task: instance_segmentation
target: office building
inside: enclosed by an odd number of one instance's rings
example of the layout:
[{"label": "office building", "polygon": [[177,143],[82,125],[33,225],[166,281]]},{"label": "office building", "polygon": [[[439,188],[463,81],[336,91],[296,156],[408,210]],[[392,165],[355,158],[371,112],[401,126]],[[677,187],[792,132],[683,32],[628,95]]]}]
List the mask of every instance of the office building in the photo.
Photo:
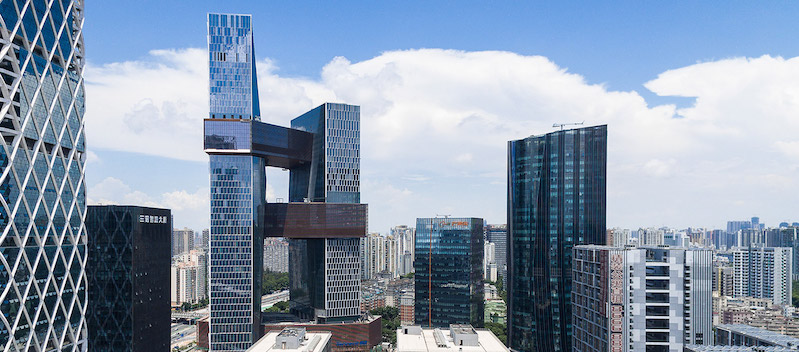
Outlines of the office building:
[{"label": "office building", "polygon": [[[210,351],[240,351],[250,347],[259,335],[263,237],[287,237],[289,244],[289,271],[292,313],[322,323],[356,320],[360,313],[360,281],[361,275],[360,238],[366,235],[367,205],[360,203],[360,106],[326,103],[292,120],[291,129],[260,122],[260,116],[251,17],[246,15],[208,14],[208,35],[210,86],[210,112],[204,123],[204,148],[210,159],[211,188],[210,269]],[[289,170],[289,203],[265,203],[266,167],[277,167]]]},{"label": "office building", "polygon": [[559,131],[509,142],[508,163],[508,277],[513,279],[508,281],[508,346],[516,351],[571,352],[571,277],[572,247],[581,244],[604,244],[606,239],[606,180],[607,126],[602,126]]},{"label": "office building", "polygon": [[331,352],[331,342],[332,334],[329,332],[306,332],[306,328],[288,327],[278,331],[271,331],[267,333],[251,347],[246,352]]},{"label": "office building", "polygon": [[467,324],[453,324],[446,328],[423,328],[419,326],[402,326],[396,330],[397,341],[396,352],[497,352],[510,351],[491,331],[483,329],[476,329]]},{"label": "office building", "polygon": [[484,255],[483,227],[484,221],[478,218],[419,218],[416,225],[415,272],[415,323],[428,327],[446,327],[452,324],[471,324],[482,328],[484,315],[483,276],[482,264]]},{"label": "office building", "polygon": [[170,346],[170,292],[169,272],[171,245],[171,210],[132,206],[110,206],[88,206],[86,225],[88,237],[88,261],[86,267],[88,282],[88,307],[86,312],[88,331],[88,350],[100,352],[155,350],[167,351]]},{"label": "office building", "polygon": [[84,21],[83,1],[62,0],[53,2],[37,1],[0,1],[2,52],[0,59],[0,97],[0,135],[0,168],[3,172],[0,176],[0,229],[3,235],[0,248],[3,260],[0,266],[0,346],[7,351],[45,350],[78,351],[85,350],[87,334],[84,312],[87,308],[85,265],[87,256],[86,235],[82,220],[86,214],[86,201],[84,177],[85,145],[83,116],[85,111],[83,69],[85,61],[82,28]]},{"label": "office building", "polygon": [[654,247],[624,248],[590,245],[574,246],[573,283],[571,295],[573,318],[573,351],[617,351],[682,352],[685,344],[709,345],[713,344],[712,305],[712,250]]},{"label": "office building", "polygon": [[270,238],[264,240],[264,255],[263,259],[264,263],[264,269],[274,272],[287,273],[289,266],[289,247],[288,242],[282,239],[276,239]]},{"label": "office building", "polygon": [[172,255],[175,256],[185,253],[194,249],[195,232],[193,230],[186,228],[182,229],[174,229],[172,233]]},{"label": "office building", "polygon": [[792,267],[793,263],[792,248],[768,247],[750,247],[748,248],[737,248],[733,250],[733,267],[734,273],[733,296],[738,297],[747,296],[751,297],[772,299],[775,305],[791,305],[792,289]]},{"label": "office building", "polygon": [[490,225],[490,224],[485,227],[486,233],[486,240],[495,245],[494,256],[494,260],[496,264],[498,278],[503,280],[504,287],[507,287],[506,277],[507,273],[507,225],[503,224],[499,225]]}]

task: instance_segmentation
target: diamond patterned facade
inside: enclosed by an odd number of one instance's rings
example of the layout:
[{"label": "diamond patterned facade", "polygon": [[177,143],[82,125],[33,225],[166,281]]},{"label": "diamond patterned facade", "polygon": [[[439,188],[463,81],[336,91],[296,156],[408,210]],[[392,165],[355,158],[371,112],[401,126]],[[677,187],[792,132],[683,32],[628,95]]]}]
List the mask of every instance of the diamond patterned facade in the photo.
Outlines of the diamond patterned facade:
[{"label": "diamond patterned facade", "polygon": [[83,220],[86,208],[83,172],[85,147],[83,126],[84,98],[82,71],[84,62],[82,33],[83,0],[1,0],[0,5],[0,77],[0,195],[0,329],[0,349],[7,351],[85,351],[87,331],[84,318],[87,304],[85,271],[86,255],[86,238]]},{"label": "diamond patterned facade", "polygon": [[88,233],[89,256],[86,267],[89,303],[86,316],[88,329],[88,346],[92,352],[117,352],[150,350],[167,351],[170,346],[170,275],[171,253],[171,210],[130,206],[102,205],[88,207],[85,222]]}]

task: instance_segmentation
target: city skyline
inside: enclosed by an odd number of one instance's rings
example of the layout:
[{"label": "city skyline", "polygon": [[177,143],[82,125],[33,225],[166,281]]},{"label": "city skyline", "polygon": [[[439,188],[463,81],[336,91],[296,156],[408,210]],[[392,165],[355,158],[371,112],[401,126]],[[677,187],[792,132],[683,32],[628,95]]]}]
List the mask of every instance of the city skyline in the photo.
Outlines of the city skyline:
[{"label": "city skyline", "polygon": [[[662,47],[646,44],[640,34],[630,36],[628,27],[611,27],[594,45],[578,50],[595,28],[605,23],[588,15],[593,5],[574,14],[588,23],[565,31],[565,24],[542,25],[505,23],[489,32],[495,35],[462,36],[449,32],[463,27],[450,21],[420,23],[433,39],[411,32],[406,38],[390,31],[389,23],[365,34],[355,24],[324,34],[317,27],[302,29],[278,19],[281,14],[297,16],[297,11],[331,11],[331,16],[354,10],[351,3],[334,10],[330,6],[290,8],[236,2],[228,6],[210,5],[188,10],[171,3],[162,4],[154,28],[132,31],[150,41],[131,40],[131,46],[93,45],[87,64],[88,116],[90,145],[87,180],[89,202],[156,205],[174,209],[176,227],[207,228],[207,170],[198,149],[202,133],[194,123],[205,111],[203,36],[196,31],[204,24],[188,14],[209,11],[252,12],[265,36],[256,54],[263,121],[284,125],[304,108],[331,101],[363,105],[363,201],[370,204],[370,230],[387,233],[392,225],[412,224],[416,217],[442,214],[482,216],[488,223],[501,224],[505,216],[504,197],[505,141],[553,131],[552,124],[585,121],[586,125],[609,124],[608,227],[662,226],[724,228],[726,221],[760,214],[767,225],[796,220],[789,199],[778,195],[798,191],[799,144],[789,132],[797,127],[796,78],[799,73],[799,53],[776,34],[793,7],[761,9],[772,17],[755,16],[738,24],[762,35],[728,37],[725,14],[737,18],[749,8],[702,18],[718,27],[665,30],[656,9],[675,15],[683,6],[650,8],[629,21]],[[121,5],[95,3],[88,11],[98,19],[87,30],[88,45],[104,38],[105,13],[119,11]],[[287,198],[288,174],[279,170],[269,170],[269,199]],[[570,11],[556,6],[537,8],[531,14],[564,18]],[[530,46],[503,38],[495,31],[514,29],[531,40]],[[559,45],[536,36],[536,29],[545,37],[566,39],[564,31],[577,41],[572,45]],[[340,44],[345,37],[366,47],[321,45],[315,35]],[[485,23],[497,25],[505,7],[486,12]],[[473,18],[484,9],[471,3],[461,5],[465,17]],[[387,18],[387,13],[366,7],[369,23]],[[137,166],[145,163],[159,170],[156,177],[145,177]],[[154,33],[163,29],[195,34],[165,38]],[[612,19],[637,9],[625,3],[616,16],[600,11]],[[427,9],[420,4],[398,12],[404,16]],[[698,21],[695,11],[684,11],[687,18],[678,21]],[[630,38],[629,47],[611,38]],[[586,57],[602,56],[601,66]],[[161,17],[171,15],[174,24]]]}]

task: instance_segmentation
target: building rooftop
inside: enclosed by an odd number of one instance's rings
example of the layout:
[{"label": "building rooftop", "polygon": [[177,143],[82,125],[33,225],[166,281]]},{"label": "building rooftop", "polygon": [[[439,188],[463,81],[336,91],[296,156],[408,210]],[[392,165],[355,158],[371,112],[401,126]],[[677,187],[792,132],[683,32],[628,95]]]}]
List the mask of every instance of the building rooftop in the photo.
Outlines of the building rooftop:
[{"label": "building rooftop", "polygon": [[796,348],[799,344],[799,338],[792,337],[775,332],[747,325],[739,324],[723,324],[718,326],[715,328],[731,331],[731,332],[755,338],[777,346],[792,347]]},{"label": "building rooftop", "polygon": [[286,328],[281,331],[272,331],[266,334],[251,347],[246,352],[319,352],[328,351],[330,346],[332,335],[330,332],[306,332],[304,328]]},{"label": "building rooftop", "polygon": [[[501,352],[510,350],[489,330],[481,329],[475,329],[470,325],[452,325],[449,329],[445,328],[422,328],[418,326],[406,326],[400,327],[397,331],[397,352],[447,352],[451,351],[462,352]],[[473,339],[477,342],[473,344],[469,341]],[[456,344],[456,340],[460,342]]]},{"label": "building rooftop", "polygon": [[702,345],[685,345],[685,352],[790,352],[795,350],[780,346],[724,346]]}]

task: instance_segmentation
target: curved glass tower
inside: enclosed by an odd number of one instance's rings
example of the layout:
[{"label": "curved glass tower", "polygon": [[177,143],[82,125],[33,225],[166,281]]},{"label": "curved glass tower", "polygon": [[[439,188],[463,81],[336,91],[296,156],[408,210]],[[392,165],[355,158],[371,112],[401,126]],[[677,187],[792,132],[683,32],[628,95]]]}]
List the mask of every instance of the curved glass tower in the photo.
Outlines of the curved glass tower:
[{"label": "curved glass tower", "polygon": [[86,236],[83,221],[86,209],[83,171],[85,147],[83,126],[84,94],[82,71],[84,63],[82,29],[83,21],[83,0],[27,1],[2,0],[0,4],[0,78],[0,224],[0,351],[85,351],[87,334],[84,316],[86,309]]},{"label": "curved glass tower", "polygon": [[513,279],[508,281],[508,346],[514,350],[530,352],[571,351],[572,317],[571,291],[572,275],[572,247],[581,244],[604,244],[606,236],[606,173],[607,125],[599,126],[560,131],[509,142],[508,158],[508,276]]}]

